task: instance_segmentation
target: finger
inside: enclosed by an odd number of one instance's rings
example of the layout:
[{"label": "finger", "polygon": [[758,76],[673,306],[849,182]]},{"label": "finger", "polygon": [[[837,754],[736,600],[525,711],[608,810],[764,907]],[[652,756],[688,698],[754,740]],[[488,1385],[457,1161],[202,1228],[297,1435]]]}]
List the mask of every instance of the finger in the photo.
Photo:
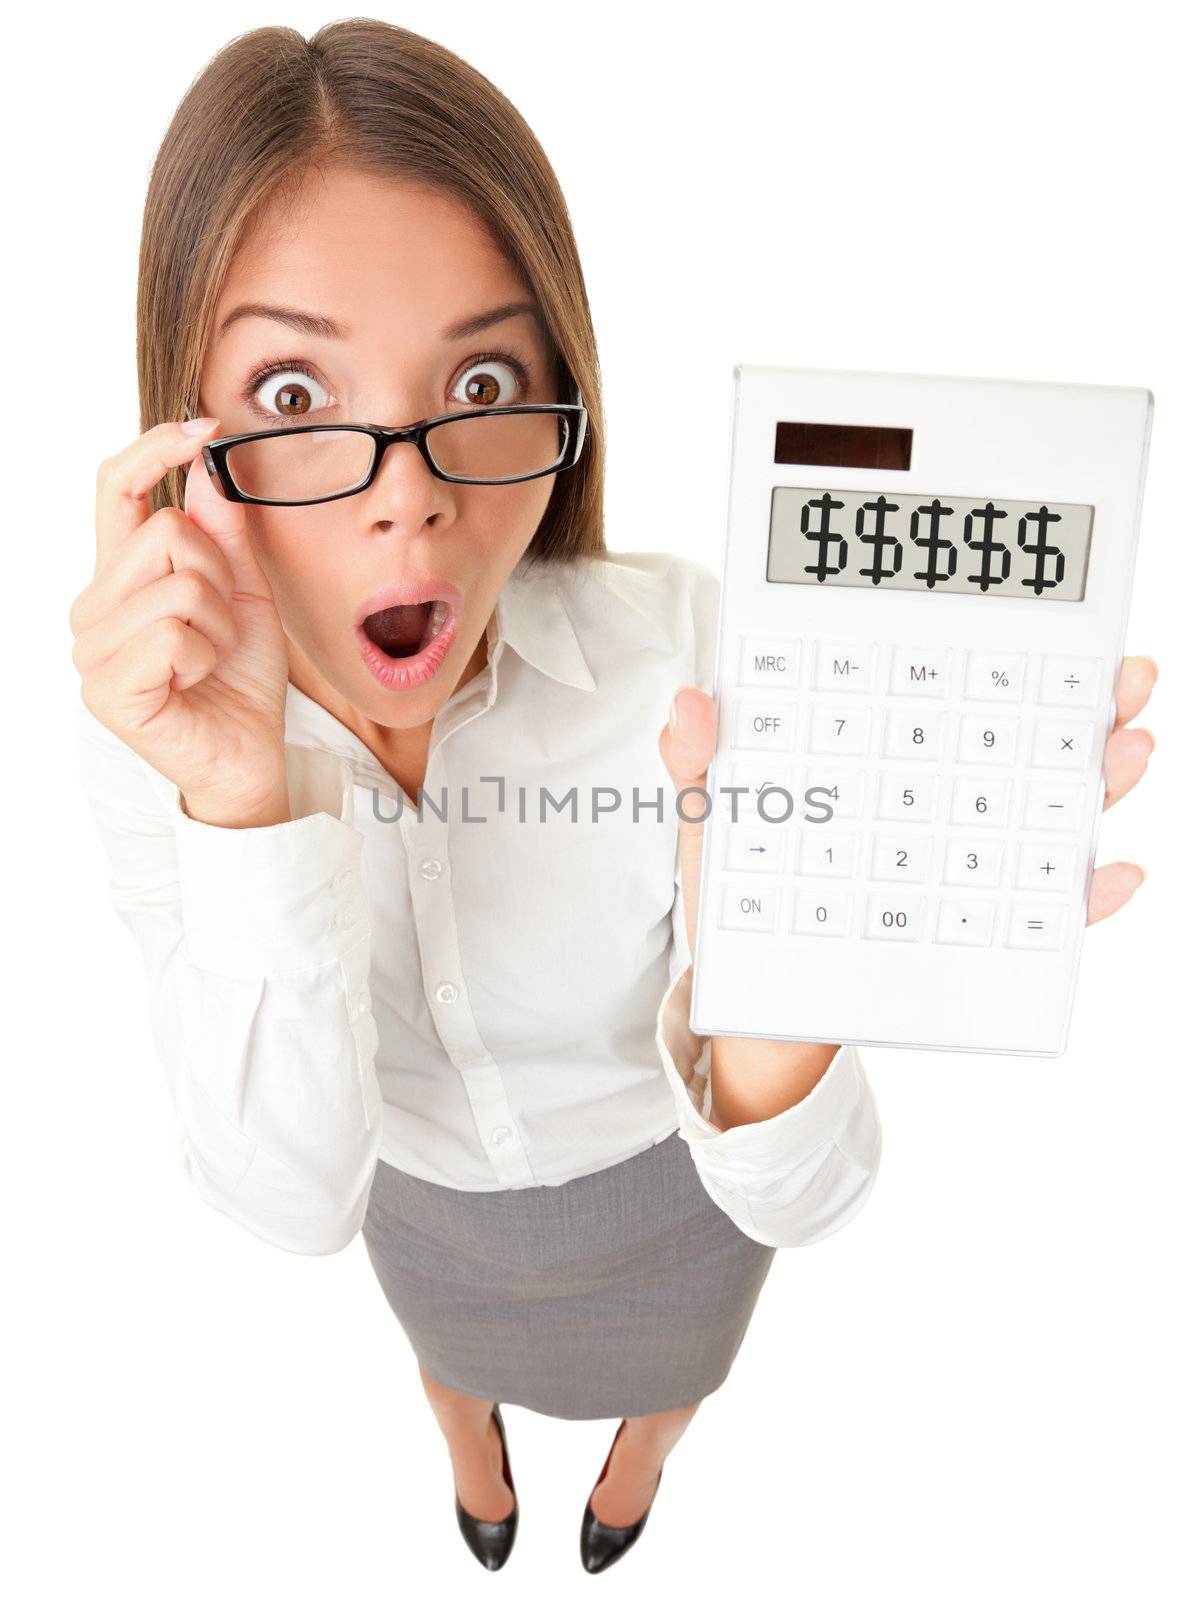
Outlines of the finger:
[{"label": "finger", "polygon": [[171,468],[192,460],[207,439],[214,436],[219,425],[217,419],[198,419],[210,424],[203,432],[188,432],[181,423],[162,423],[148,430],[124,449],[101,463],[97,475],[96,515],[97,569],[111,558],[113,551],[150,516],[149,493]]},{"label": "finger", "polygon": [[1154,736],[1146,728],[1121,728],[1112,733],[1108,739],[1103,758],[1107,792],[1102,807],[1106,809],[1120,799],[1141,780],[1155,745]]},{"label": "finger", "polygon": [[672,704],[670,720],[659,735],[659,752],[678,794],[678,849],[684,911],[690,950],[696,945],[697,904],[705,814],[710,801],[705,789],[708,769],[716,748],[717,714],[712,698],[696,688],[687,687],[678,691]]},{"label": "finger", "polygon": [[138,634],[162,618],[173,616],[199,631],[211,642],[218,660],[235,647],[239,633],[228,602],[199,571],[187,568],[167,575],[134,591],[126,600],[78,636],[71,658],[82,677],[94,671]]},{"label": "finger", "polygon": [[173,572],[191,569],[199,573],[229,602],[235,589],[232,569],[223,551],[175,506],[160,509],[114,552],[110,561],[98,571],[90,584],[76,598],[70,611],[70,624],[76,638],[122,604],[133,592]]},{"label": "finger", "polygon": [[1104,865],[1094,871],[1090,884],[1087,923],[1092,924],[1106,918],[1125,904],[1144,881],[1146,874],[1144,869],[1129,862],[1117,862]]},{"label": "finger", "polygon": [[185,484],[184,509],[187,516],[222,549],[233,571],[235,596],[259,599],[272,600],[272,591],[254,552],[249,533],[245,505],[227,499],[219,493],[200,456],[189,465]]},{"label": "finger", "polygon": [[1116,713],[1115,726],[1120,727],[1141,712],[1151,694],[1159,674],[1158,665],[1152,657],[1145,655],[1125,656],[1119,673],[1115,691]]},{"label": "finger", "polygon": [[187,688],[207,675],[216,661],[211,641],[176,617],[164,617],[136,635],[83,682],[83,699],[95,716],[112,730],[135,734],[144,730],[169,701],[172,687]]}]

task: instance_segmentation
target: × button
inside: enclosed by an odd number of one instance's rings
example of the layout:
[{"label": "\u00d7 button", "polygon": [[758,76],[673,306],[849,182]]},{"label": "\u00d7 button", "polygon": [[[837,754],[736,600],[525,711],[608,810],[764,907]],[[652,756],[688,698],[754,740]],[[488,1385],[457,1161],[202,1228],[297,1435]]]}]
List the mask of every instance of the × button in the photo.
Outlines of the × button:
[{"label": "\u00d7 button", "polygon": [[427,880],[435,880],[441,876],[444,867],[440,860],[429,857],[422,860],[419,865],[420,875]]},{"label": "\u00d7 button", "polygon": [[435,998],[442,1003],[450,1003],[456,1000],[459,991],[452,982],[441,982],[435,989]]}]

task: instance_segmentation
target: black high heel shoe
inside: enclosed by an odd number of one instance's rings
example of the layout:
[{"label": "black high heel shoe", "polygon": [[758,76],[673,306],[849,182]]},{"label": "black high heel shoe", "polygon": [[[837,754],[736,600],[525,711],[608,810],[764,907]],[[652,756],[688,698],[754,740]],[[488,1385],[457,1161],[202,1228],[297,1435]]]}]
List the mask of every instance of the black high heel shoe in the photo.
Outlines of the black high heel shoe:
[{"label": "black high heel shoe", "polygon": [[[596,1517],[592,1509],[593,1487],[582,1517],[580,1545],[582,1564],[587,1572],[596,1573],[603,1571],[617,1560],[637,1541],[645,1526],[663,1474],[659,1472],[656,1486],[648,1506],[637,1521],[627,1526],[614,1526],[606,1524]],[[614,1437],[601,1473],[594,1486],[598,1487],[605,1477],[618,1439],[626,1423],[624,1418]]]},{"label": "black high heel shoe", "polygon": [[499,1404],[495,1403],[492,1412],[499,1434],[503,1451],[502,1468],[503,1477],[513,1496],[513,1509],[503,1521],[489,1521],[477,1518],[467,1512],[455,1491],[455,1502],[457,1521],[465,1542],[480,1563],[489,1570],[494,1571],[502,1567],[507,1560],[514,1542],[518,1521],[518,1505],[509,1462],[506,1435]]}]

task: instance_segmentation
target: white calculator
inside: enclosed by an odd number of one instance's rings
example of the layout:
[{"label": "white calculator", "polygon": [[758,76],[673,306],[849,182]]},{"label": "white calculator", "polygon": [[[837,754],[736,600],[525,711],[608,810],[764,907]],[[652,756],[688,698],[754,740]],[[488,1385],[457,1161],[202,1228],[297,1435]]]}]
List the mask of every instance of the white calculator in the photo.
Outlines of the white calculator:
[{"label": "white calculator", "polygon": [[1153,405],[1147,389],[743,365],[735,368],[729,499],[714,684],[720,727],[711,768],[690,1022],[695,1033],[1056,1056],[1065,1049],[1104,791],[1103,747],[1114,720],[1114,683],[1122,658]]}]

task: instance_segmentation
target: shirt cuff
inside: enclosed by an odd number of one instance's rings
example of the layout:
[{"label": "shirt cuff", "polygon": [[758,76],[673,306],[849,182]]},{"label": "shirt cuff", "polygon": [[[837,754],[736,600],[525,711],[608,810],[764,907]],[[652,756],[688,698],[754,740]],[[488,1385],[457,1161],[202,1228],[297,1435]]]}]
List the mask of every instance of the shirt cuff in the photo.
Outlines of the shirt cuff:
[{"label": "shirt cuff", "polygon": [[174,820],[184,942],[192,964],[206,971],[234,978],[255,977],[305,969],[338,960],[368,932],[368,914],[359,866],[364,839],[355,824],[354,783],[348,762],[331,752],[288,743],[284,749],[292,820],[258,828],[227,828],[198,821],[185,813],[179,788],[156,773],[159,791]]},{"label": "shirt cuff", "polygon": [[691,962],[676,975],[666,992],[658,1012],[656,1039],[664,1070],[674,1092],[681,1136],[701,1155],[703,1166],[746,1176],[753,1171],[764,1178],[800,1162],[839,1136],[868,1092],[855,1046],[842,1045],[814,1087],[798,1102],[770,1118],[724,1130],[711,1117],[711,1038],[694,1034],[689,1025],[693,966]]}]

